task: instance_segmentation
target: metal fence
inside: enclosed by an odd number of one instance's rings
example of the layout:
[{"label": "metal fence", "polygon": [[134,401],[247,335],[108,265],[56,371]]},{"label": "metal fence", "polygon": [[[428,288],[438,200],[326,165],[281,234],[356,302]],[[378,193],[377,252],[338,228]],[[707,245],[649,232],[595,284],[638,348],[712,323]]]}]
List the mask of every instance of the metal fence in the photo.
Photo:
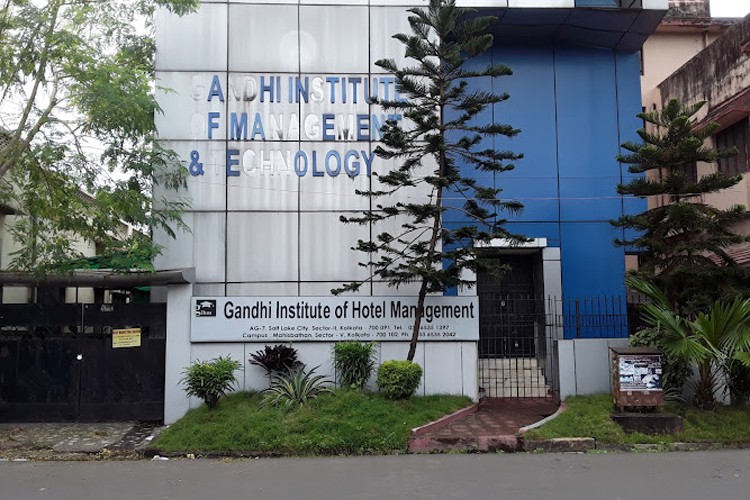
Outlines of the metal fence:
[{"label": "metal fence", "polygon": [[[166,344],[166,304],[146,304],[86,304],[40,305],[34,304],[0,305],[0,421],[135,420],[162,420],[163,414],[165,354]],[[133,328],[138,331],[138,348],[114,348],[112,329]]]},{"label": "metal fence", "polygon": [[563,339],[600,338],[625,338],[641,326],[638,300],[622,296],[576,298],[542,297],[514,294],[495,294],[479,297],[480,319],[479,361],[480,367],[480,396],[492,398],[532,398],[559,399],[558,342]]},{"label": "metal fence", "polygon": [[560,337],[569,338],[626,338],[642,326],[639,309],[641,302],[637,297],[615,296],[601,296],[597,297],[579,297],[570,299],[566,298],[553,297],[546,299],[547,324],[563,331]]}]

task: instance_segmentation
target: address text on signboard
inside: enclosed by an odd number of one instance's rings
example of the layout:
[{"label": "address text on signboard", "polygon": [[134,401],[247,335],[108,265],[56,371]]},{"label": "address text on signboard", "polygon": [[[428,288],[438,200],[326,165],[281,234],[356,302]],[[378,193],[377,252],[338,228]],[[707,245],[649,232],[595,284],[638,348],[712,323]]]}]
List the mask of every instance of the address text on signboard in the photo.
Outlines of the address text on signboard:
[{"label": "address text on signboard", "polygon": [[[259,342],[366,340],[391,341],[406,341],[410,339],[417,308],[417,299],[412,297],[378,297],[356,298],[314,297],[280,297],[272,298],[240,297],[202,298],[194,297],[193,302],[192,332],[191,339],[195,342],[232,341]],[[478,315],[476,297],[427,297],[425,304],[419,340],[470,341],[478,339]]]}]

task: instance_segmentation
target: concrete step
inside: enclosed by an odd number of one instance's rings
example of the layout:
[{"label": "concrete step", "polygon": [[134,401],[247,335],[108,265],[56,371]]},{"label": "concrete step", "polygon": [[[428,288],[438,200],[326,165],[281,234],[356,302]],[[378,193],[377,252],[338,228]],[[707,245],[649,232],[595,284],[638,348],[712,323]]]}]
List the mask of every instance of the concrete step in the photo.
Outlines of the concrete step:
[{"label": "concrete step", "polygon": [[480,370],[480,374],[485,374],[489,376],[533,376],[537,374],[542,372],[541,368],[536,368],[534,369],[529,369],[507,370],[508,369],[500,370],[490,370],[484,369]]},{"label": "concrete step", "polygon": [[483,373],[479,375],[480,380],[496,380],[517,381],[521,382],[525,381],[529,382],[540,381],[546,381],[544,375],[540,373],[526,374],[506,374],[508,373],[501,374],[487,373]]},{"label": "concrete step", "polygon": [[498,358],[496,359],[480,359],[479,385],[484,391],[484,396],[494,398],[516,398],[520,397],[537,398],[547,397],[550,389],[539,362],[536,358]]},{"label": "concrete step", "polygon": [[500,371],[483,371],[479,373],[479,376],[484,378],[501,379],[527,380],[544,379],[544,373],[540,370],[536,370],[534,371],[520,371],[516,372]]},{"label": "concrete step", "polygon": [[524,390],[522,389],[544,388],[548,388],[550,385],[543,383],[534,384],[512,383],[505,383],[494,381],[480,381],[480,386],[488,388],[490,387],[499,388],[517,389]]},{"label": "concrete step", "polygon": [[507,368],[518,368],[520,367],[533,369],[539,366],[539,361],[535,358],[495,358],[491,359],[479,359],[480,368],[500,369]]},{"label": "concrete step", "polygon": [[534,386],[544,386],[548,385],[547,381],[543,378],[527,379],[520,379],[489,377],[481,377],[479,380],[481,384],[505,385]]},{"label": "concrete step", "polygon": [[507,387],[524,387],[528,388],[535,387],[548,387],[549,385],[544,380],[532,381],[523,381],[501,380],[484,379],[480,379],[480,386]]},{"label": "concrete step", "polygon": [[530,389],[518,388],[514,389],[506,388],[484,388],[483,396],[490,398],[545,398],[549,396],[549,388],[536,388]]}]

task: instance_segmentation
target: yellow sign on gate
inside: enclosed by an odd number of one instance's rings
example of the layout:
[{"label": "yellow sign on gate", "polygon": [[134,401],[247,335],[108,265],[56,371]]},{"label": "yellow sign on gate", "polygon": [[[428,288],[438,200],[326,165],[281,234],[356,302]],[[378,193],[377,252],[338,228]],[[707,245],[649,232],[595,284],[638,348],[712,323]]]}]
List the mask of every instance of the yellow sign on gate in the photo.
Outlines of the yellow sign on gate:
[{"label": "yellow sign on gate", "polygon": [[112,329],[112,347],[114,348],[141,347],[141,328],[131,328],[127,329]]}]

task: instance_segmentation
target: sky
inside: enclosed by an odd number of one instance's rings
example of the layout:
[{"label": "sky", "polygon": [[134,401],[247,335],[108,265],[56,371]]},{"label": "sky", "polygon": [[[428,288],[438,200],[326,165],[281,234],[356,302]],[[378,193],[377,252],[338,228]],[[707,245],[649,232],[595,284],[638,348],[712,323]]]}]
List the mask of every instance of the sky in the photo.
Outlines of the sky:
[{"label": "sky", "polygon": [[749,13],[750,13],[750,0],[711,0],[710,4],[711,8],[711,15],[714,17],[743,17]]}]

